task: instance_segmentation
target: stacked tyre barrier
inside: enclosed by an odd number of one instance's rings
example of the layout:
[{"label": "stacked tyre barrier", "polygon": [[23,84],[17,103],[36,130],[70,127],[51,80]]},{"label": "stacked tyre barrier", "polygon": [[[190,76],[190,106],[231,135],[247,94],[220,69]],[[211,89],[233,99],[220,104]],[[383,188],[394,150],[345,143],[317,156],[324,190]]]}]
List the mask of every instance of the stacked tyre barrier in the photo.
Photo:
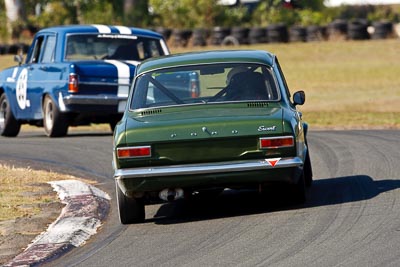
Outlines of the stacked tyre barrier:
[{"label": "stacked tyre barrier", "polygon": [[267,28],[265,27],[254,27],[249,30],[249,42],[250,44],[267,43],[268,41],[267,32]]},{"label": "stacked tyre barrier", "polygon": [[18,44],[10,44],[12,45],[6,44],[0,44],[0,55],[9,54],[15,55],[21,53],[25,54],[28,52],[29,46],[29,45],[21,43],[16,43]]},{"label": "stacked tyre barrier", "polygon": [[167,28],[159,27],[155,29],[153,29],[153,30],[158,33],[162,35],[163,36],[165,40],[169,40],[170,36],[171,36],[172,30]]},{"label": "stacked tyre barrier", "polygon": [[267,26],[267,30],[268,42],[273,43],[285,43],[289,41],[289,35],[288,28],[285,24],[281,23],[277,24],[274,24]]},{"label": "stacked tyre barrier", "polygon": [[349,40],[366,40],[370,38],[370,36],[368,32],[368,22],[364,20],[358,19],[359,20],[354,20],[349,22],[348,24],[348,28],[347,37]]},{"label": "stacked tyre barrier", "polygon": [[226,27],[222,27],[216,26],[218,27],[214,27],[211,34],[211,45],[221,45],[225,38],[230,35],[231,29]]},{"label": "stacked tyre barrier", "polygon": [[205,29],[201,29],[202,28],[198,29],[194,29],[192,34],[192,38],[193,46],[205,46],[207,45],[207,41],[209,37],[209,31]]},{"label": "stacked tyre barrier", "polygon": [[[302,42],[332,41],[343,40],[357,40],[380,39],[393,38],[394,34],[394,27],[392,23],[386,22],[375,22],[370,25],[363,19],[349,21],[341,20],[337,20],[326,26],[319,26],[315,25],[307,26],[293,26],[289,28],[284,24],[275,24],[264,27],[254,27],[250,28],[242,27],[215,27],[211,30],[201,29],[194,29],[193,31],[185,30],[174,30],[171,35],[173,46],[187,46],[190,38],[191,45],[196,46],[204,46],[208,45],[219,46],[234,46],[252,44],[275,43]],[[164,36],[167,36],[164,31]]]},{"label": "stacked tyre barrier", "polygon": [[335,40],[342,39],[342,40],[346,39],[347,33],[347,28],[348,30],[347,23],[348,25],[347,21],[339,19],[337,19],[328,25],[328,32],[329,40]]},{"label": "stacked tyre barrier", "polygon": [[326,26],[322,26],[312,25],[306,27],[306,41],[309,42],[319,41],[323,41],[328,39],[327,27]]},{"label": "stacked tyre barrier", "polygon": [[373,22],[372,24],[372,28],[371,39],[383,39],[390,38],[393,34],[393,23],[391,22],[384,21],[382,22]]},{"label": "stacked tyre barrier", "polygon": [[178,47],[185,47],[188,45],[190,37],[191,37],[192,33],[192,31],[191,30],[183,29],[184,30],[179,29],[175,29],[172,33],[173,42],[173,46]]},{"label": "stacked tyre barrier", "polygon": [[[176,29],[172,30],[167,28],[161,27],[153,28],[152,30],[159,33],[174,47],[187,47],[189,44],[193,46],[205,46],[209,45],[220,46],[232,46],[252,44],[277,43],[298,42],[305,42],[347,40],[363,40],[374,39],[372,40],[400,37],[400,24],[394,24],[389,21],[377,21],[370,23],[364,19],[356,19],[349,21],[341,19],[337,19],[325,26],[310,25],[312,26],[296,26],[289,27],[283,23],[274,24],[264,27],[243,27],[237,26],[233,28],[217,26],[210,30],[201,28],[193,29]],[[13,44],[0,44],[0,54],[10,54],[15,55],[19,53],[27,54],[29,48],[29,44],[19,43]]]},{"label": "stacked tyre barrier", "polygon": [[[202,29],[194,29],[193,31],[185,30],[174,30],[171,35],[174,46],[187,46],[189,37],[193,46],[204,46],[208,45],[219,46],[232,46],[252,44],[275,43],[300,42],[332,41],[343,40],[357,40],[380,39],[392,38],[396,36],[400,37],[400,32],[395,34],[395,25],[391,22],[374,22],[370,24],[364,19],[356,19],[349,21],[338,19],[325,26],[312,25],[310,26],[295,26],[289,27],[283,23],[273,24],[266,27],[234,27],[230,28],[217,26],[210,30]],[[167,39],[165,28],[162,32],[165,38]]]},{"label": "stacked tyre barrier", "polygon": [[290,38],[290,42],[306,42],[307,40],[307,31],[306,27],[300,26],[294,26],[290,28],[289,33]]}]

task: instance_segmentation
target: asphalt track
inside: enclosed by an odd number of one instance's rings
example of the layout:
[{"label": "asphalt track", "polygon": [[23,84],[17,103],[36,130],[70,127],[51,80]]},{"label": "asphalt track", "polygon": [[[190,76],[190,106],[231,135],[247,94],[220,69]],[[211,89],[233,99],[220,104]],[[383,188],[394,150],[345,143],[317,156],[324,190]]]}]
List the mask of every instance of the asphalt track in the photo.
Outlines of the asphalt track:
[{"label": "asphalt track", "polygon": [[120,224],[117,217],[111,163],[112,135],[107,133],[74,133],[64,138],[47,138],[40,132],[26,132],[15,138],[0,138],[0,160],[11,164],[61,172],[97,180],[99,188],[106,192],[112,197],[110,214],[98,234],[91,238],[86,244],[45,265],[50,266],[267,266],[400,266],[400,141],[400,130],[363,130],[359,131],[310,131],[309,140],[315,181],[308,193],[308,202],[303,205],[294,205],[278,198],[265,198],[253,191],[235,192],[227,191],[213,202],[202,201],[189,203],[184,201],[146,207],[146,223],[124,226]]}]

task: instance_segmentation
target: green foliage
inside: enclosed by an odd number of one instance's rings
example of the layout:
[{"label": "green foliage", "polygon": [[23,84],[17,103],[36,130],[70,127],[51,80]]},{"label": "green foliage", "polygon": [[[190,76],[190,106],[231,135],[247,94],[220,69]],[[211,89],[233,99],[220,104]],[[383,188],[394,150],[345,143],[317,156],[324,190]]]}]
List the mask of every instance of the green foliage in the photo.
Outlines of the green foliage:
[{"label": "green foliage", "polygon": [[310,9],[303,9],[297,11],[299,19],[297,23],[300,25],[305,26],[316,25],[320,26],[325,25],[331,22],[332,20],[331,16],[328,14],[324,12],[320,11],[314,11]]},{"label": "green foliage", "polygon": [[182,0],[184,1],[164,0],[150,0],[150,4],[153,9],[155,14],[159,20],[158,23],[168,28],[192,28],[193,19],[190,18],[191,5],[184,4],[188,1]]},{"label": "green foliage", "polygon": [[121,13],[119,17],[114,10],[113,3],[109,1],[101,0],[93,1],[82,3],[80,6],[80,15],[79,19],[80,23],[89,24],[121,24]]},{"label": "green foliage", "polygon": [[41,13],[39,17],[34,14],[28,14],[28,23],[35,25],[40,28],[57,25],[71,24],[74,23],[73,18],[70,13],[71,13],[67,6],[61,2],[55,2],[47,4],[43,11]]},{"label": "green foliage", "polygon": [[324,0],[308,0],[306,1],[301,1],[302,8],[314,11],[323,11],[321,10],[325,9],[324,2]]},{"label": "green foliage", "polygon": [[[12,25],[14,32],[12,36],[8,32],[4,1],[0,1],[0,38],[4,39],[19,36],[22,30],[30,26],[41,28],[57,25],[74,24],[89,24],[93,23],[106,24],[116,24],[140,27],[152,27],[159,26],[174,29],[184,29],[203,28],[210,29],[216,26],[230,27],[235,26],[266,26],[277,23],[284,23],[290,26],[295,24],[304,26],[313,25],[325,25],[338,18],[347,19],[366,18],[370,21],[387,20],[394,22],[399,22],[399,10],[394,6],[373,6],[369,5],[353,6],[343,6],[331,8],[327,8],[323,5],[324,0],[297,1],[301,8],[291,8],[281,0],[261,0],[253,11],[249,12],[246,7],[241,5],[233,7],[219,5],[217,0],[136,0],[132,1],[120,0],[74,0],[70,1],[56,0],[22,0],[24,7],[24,16]],[[132,8],[125,8],[127,3],[133,4]],[[148,12],[150,6],[152,11]]]},{"label": "green foliage", "polygon": [[152,21],[152,19],[149,13],[149,8],[148,1],[146,0],[136,0],[135,2],[135,6],[131,8],[126,9],[124,8],[119,11],[119,9],[115,9],[118,15],[119,15],[123,14],[123,18],[122,23],[126,25],[140,27],[146,27],[151,25]]},{"label": "green foliage", "polygon": [[387,21],[398,22],[399,20],[399,13],[394,10],[391,6],[383,6],[380,8],[375,8],[371,13],[370,11],[367,15],[367,19],[370,21]]},{"label": "green foliage", "polygon": [[8,37],[9,36],[8,31],[6,25],[7,25],[7,21],[5,11],[4,9],[0,9],[0,39],[4,42]]},{"label": "green foliage", "polygon": [[284,23],[288,25],[293,25],[298,19],[298,15],[296,11],[297,10],[286,8],[283,6],[281,1],[277,0],[263,0],[257,7],[252,16],[252,22],[254,26],[267,26],[271,24],[280,23]]},{"label": "green foliage", "polygon": [[220,10],[219,14],[216,16],[214,21],[215,25],[222,26],[230,27],[239,25],[242,26],[247,26],[247,24],[250,24],[251,17],[247,10],[248,9],[243,6],[240,6],[232,8],[226,7],[222,7]]},{"label": "green foliage", "polygon": [[176,28],[180,29],[195,28],[210,28],[214,26],[231,26],[245,23],[248,17],[246,8],[242,7],[231,8],[217,4],[217,1],[213,0],[200,0],[196,1],[192,0],[182,0],[178,1],[174,0],[148,0],[153,10],[155,17],[155,23],[157,26],[161,26],[168,28]]}]

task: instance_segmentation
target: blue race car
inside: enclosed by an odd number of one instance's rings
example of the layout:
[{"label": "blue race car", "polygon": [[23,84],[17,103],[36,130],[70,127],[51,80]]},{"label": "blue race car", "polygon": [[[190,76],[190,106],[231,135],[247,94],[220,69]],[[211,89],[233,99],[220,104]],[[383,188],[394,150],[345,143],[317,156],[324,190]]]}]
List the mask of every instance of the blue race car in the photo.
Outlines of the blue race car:
[{"label": "blue race car", "polygon": [[22,124],[30,124],[44,127],[46,135],[50,137],[58,137],[67,135],[69,126],[86,125],[92,123],[109,123],[112,130],[120,119],[124,110],[128,94],[129,86],[133,78],[136,66],[145,59],[169,54],[169,50],[164,39],[160,34],[147,30],[122,26],[90,25],[71,25],[54,27],[41,30],[35,35],[24,63],[21,55],[16,56],[19,66],[9,68],[0,72],[0,135],[13,137],[18,135]]}]

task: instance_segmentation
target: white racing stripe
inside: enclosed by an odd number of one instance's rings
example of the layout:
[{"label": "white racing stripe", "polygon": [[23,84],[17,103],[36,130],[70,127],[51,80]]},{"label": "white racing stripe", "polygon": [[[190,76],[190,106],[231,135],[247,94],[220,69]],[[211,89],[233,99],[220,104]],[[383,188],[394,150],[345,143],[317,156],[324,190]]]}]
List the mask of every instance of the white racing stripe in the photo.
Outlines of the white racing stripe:
[{"label": "white racing stripe", "polygon": [[109,33],[111,33],[111,28],[105,25],[95,24],[94,24],[91,26],[96,27],[99,32],[100,33],[104,34]]},{"label": "white racing stripe", "polygon": [[167,45],[164,41],[165,40],[161,40],[161,45],[165,55],[169,55],[170,53],[170,52]]},{"label": "white racing stripe", "polygon": [[115,26],[121,35],[122,34],[130,34],[128,35],[132,34],[132,33],[131,29],[125,26]]},{"label": "white racing stripe", "polygon": [[125,61],[125,62],[130,64],[136,66],[141,63],[139,62],[141,61],[127,60]]},{"label": "white racing stripe", "polygon": [[[106,60],[104,61],[113,65],[117,68],[118,78],[117,80],[118,86],[117,96],[120,98],[127,98],[128,96],[129,87],[130,73],[130,69],[129,65],[117,60]],[[100,34],[106,34],[111,33],[111,29],[109,26],[97,24],[93,24],[92,26],[96,27]],[[121,34],[132,35],[131,29],[125,26],[114,26],[119,32]],[[126,100],[121,100],[118,105],[118,112],[122,112],[125,110]],[[140,62],[131,62],[130,64],[136,65]]]},{"label": "white racing stripe", "polygon": [[[117,96],[120,97],[127,98],[128,96],[129,87],[130,71],[130,67],[126,64],[117,60],[106,60],[104,61],[113,65],[117,68],[118,76],[118,81],[117,79],[118,85],[118,89]],[[118,112],[122,112],[125,110],[126,100],[119,102],[118,108]]]}]

